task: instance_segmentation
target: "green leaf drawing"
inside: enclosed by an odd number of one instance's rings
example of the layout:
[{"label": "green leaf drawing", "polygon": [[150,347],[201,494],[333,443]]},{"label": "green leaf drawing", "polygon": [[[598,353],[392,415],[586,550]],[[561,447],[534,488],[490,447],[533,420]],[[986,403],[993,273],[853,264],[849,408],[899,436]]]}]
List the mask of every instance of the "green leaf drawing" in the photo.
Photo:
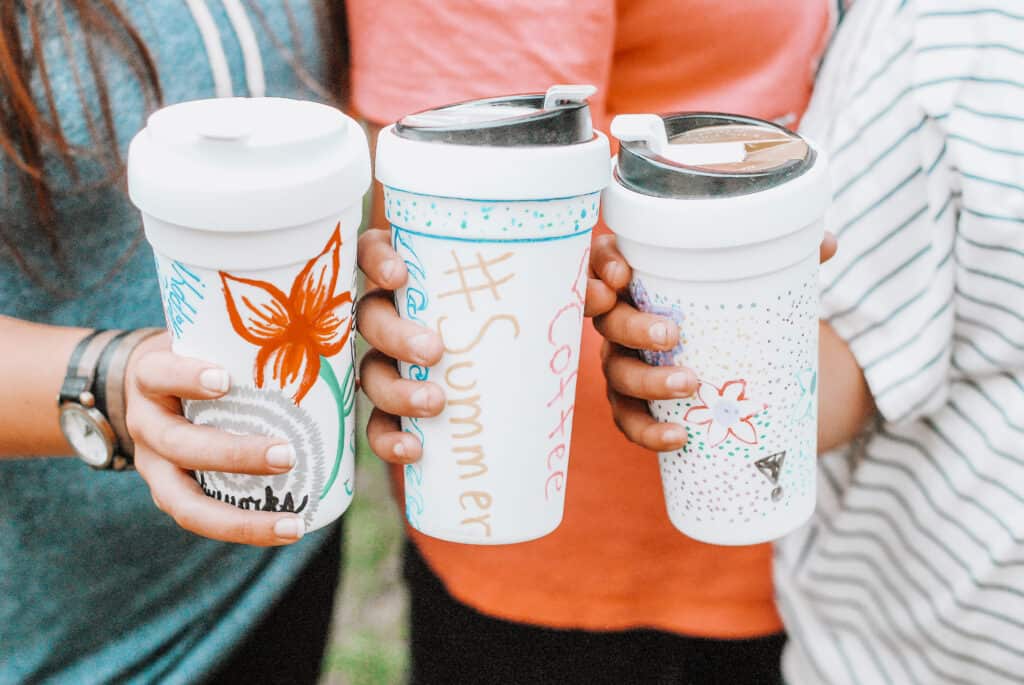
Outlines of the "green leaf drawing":
[{"label": "green leaf drawing", "polygon": [[319,375],[329,387],[338,409],[339,425],[339,434],[335,460],[329,477],[320,496],[321,500],[325,498],[335,482],[343,459],[345,442],[345,431],[346,419],[353,412],[355,401],[355,386],[354,365],[350,366],[344,380],[340,385],[331,365],[326,358],[321,357]]}]

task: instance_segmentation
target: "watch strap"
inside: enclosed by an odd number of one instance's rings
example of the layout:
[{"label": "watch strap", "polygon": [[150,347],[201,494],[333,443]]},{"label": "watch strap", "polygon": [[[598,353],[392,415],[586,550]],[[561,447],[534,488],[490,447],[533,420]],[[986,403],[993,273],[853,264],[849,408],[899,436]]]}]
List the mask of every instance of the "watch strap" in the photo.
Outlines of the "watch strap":
[{"label": "watch strap", "polygon": [[69,361],[67,373],[59,396],[58,403],[69,401],[80,402],[84,392],[93,393],[94,380],[97,363],[102,352],[113,338],[121,332],[114,330],[97,329],[88,335],[80,341],[73,352]]},{"label": "watch strap", "polygon": [[106,332],[104,329],[95,329],[81,339],[75,346],[69,359],[66,374],[58,398],[58,404],[68,401],[78,401],[83,392],[90,390],[91,383],[89,377],[83,377],[80,371],[80,366],[86,352],[93,344],[95,340]]},{"label": "watch strap", "polygon": [[97,364],[94,386],[97,408],[109,421],[118,441],[118,454],[130,462],[134,454],[134,444],[127,428],[126,415],[125,380],[128,360],[135,348],[146,339],[163,331],[159,328],[147,328],[123,332],[112,339],[103,350]]}]

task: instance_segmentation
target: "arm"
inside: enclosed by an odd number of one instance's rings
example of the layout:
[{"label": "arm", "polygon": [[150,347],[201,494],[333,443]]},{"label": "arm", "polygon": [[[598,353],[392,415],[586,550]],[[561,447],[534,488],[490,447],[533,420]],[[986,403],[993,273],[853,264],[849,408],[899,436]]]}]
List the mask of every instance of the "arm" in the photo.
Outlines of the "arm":
[{"label": "arm", "polygon": [[55,455],[69,455],[73,452],[58,427],[57,397],[65,375],[67,363],[75,346],[89,332],[84,329],[42,325],[0,316],[0,376],[6,391],[0,394],[0,459],[15,457]]},{"label": "arm", "polygon": [[823,321],[820,325],[819,374],[820,379],[818,433],[818,452],[823,453],[846,444],[857,436],[875,411],[875,406],[863,373],[847,343],[836,333],[830,325]]},{"label": "arm", "polygon": [[[229,390],[227,372],[208,363],[172,354],[167,334],[146,338],[129,357],[125,381],[126,420],[135,446],[135,465],[150,488],[155,504],[185,529],[213,539],[257,545],[283,545],[303,537],[302,519],[292,514],[245,511],[205,496],[190,471],[209,470],[272,476],[293,468],[287,457],[291,449],[276,438],[234,435],[208,427],[191,425],[181,414],[180,398],[215,399]],[[8,392],[0,393],[0,459],[31,456],[66,455],[73,453],[59,429],[56,400],[74,347],[89,332],[85,329],[43,325],[0,316],[0,375]],[[83,466],[83,478],[90,476]]]}]

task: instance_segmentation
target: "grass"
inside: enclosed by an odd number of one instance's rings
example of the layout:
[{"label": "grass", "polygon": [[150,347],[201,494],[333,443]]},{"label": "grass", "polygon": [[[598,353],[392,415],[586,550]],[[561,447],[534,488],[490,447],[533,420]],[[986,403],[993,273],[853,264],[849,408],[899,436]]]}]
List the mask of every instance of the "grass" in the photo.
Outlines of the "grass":
[{"label": "grass", "polygon": [[[404,682],[408,660],[406,619],[407,599],[401,576],[402,516],[393,499],[386,468],[369,450],[361,439],[358,446],[355,485],[356,495],[345,516],[346,522],[343,578],[321,681],[321,685],[390,685]],[[357,416],[364,418],[370,412],[365,400],[360,394]],[[365,435],[360,425],[360,437]]]},{"label": "grass", "polygon": [[[393,499],[386,468],[365,445],[365,421],[372,407],[361,392],[357,396],[357,456],[354,500],[345,514],[345,535],[342,583],[338,593],[334,619],[321,677],[321,685],[393,685],[405,682],[408,662],[407,633],[407,595],[401,576],[401,550],[404,538],[403,527],[404,516]],[[370,192],[364,199],[364,231],[370,212]],[[365,343],[357,336],[357,348],[360,358],[366,349]]]}]

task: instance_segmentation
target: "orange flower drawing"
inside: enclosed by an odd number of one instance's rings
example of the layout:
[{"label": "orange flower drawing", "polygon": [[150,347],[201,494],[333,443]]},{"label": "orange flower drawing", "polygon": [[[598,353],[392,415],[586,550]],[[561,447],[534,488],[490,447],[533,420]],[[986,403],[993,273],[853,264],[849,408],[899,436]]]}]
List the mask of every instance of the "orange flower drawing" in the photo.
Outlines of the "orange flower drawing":
[{"label": "orange flower drawing", "polygon": [[322,358],[329,358],[339,353],[348,341],[352,326],[352,295],[350,289],[336,294],[341,242],[339,223],[321,253],[309,261],[295,279],[287,296],[273,284],[257,280],[237,277],[220,271],[230,322],[239,336],[259,348],[255,362],[255,384],[262,389],[269,375],[298,405],[314,384],[321,371]]}]

